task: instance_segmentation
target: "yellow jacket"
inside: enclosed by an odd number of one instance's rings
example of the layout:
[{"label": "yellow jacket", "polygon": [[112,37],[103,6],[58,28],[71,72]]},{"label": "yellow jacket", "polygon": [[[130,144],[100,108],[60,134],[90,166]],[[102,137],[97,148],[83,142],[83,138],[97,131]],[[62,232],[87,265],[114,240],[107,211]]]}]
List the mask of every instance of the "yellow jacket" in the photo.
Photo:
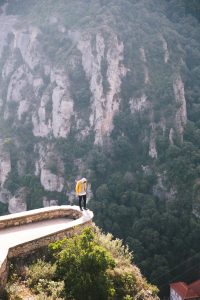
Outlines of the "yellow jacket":
[{"label": "yellow jacket", "polygon": [[87,187],[87,180],[84,178],[80,179],[82,180],[77,181],[76,185],[76,189],[74,190],[76,190],[76,194],[77,196],[86,195]]}]

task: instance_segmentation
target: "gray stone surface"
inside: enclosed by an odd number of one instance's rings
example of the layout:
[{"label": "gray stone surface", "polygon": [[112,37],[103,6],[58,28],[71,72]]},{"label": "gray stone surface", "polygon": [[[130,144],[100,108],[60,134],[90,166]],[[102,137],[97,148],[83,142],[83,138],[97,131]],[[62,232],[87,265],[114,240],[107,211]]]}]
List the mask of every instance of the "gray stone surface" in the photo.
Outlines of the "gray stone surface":
[{"label": "gray stone surface", "polygon": [[0,292],[7,279],[7,271],[8,273],[7,262],[8,258],[13,257],[23,256],[28,253],[36,250],[47,245],[52,242],[67,236],[72,236],[79,233],[85,226],[90,226],[92,223],[93,214],[91,210],[80,211],[79,206],[62,205],[64,206],[57,206],[49,207],[22,212],[0,217],[0,282],[1,280],[0,288]]}]

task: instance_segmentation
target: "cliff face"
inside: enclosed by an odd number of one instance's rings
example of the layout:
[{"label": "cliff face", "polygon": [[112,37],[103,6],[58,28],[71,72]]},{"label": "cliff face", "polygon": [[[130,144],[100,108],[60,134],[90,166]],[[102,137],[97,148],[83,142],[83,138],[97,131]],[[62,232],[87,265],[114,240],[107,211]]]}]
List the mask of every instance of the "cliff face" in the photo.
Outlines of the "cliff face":
[{"label": "cliff face", "polygon": [[[191,253],[198,253],[200,249],[196,239],[199,233],[200,199],[199,195],[200,131],[199,115],[200,111],[199,97],[200,59],[200,25],[192,6],[199,8],[198,0],[184,1],[172,0],[166,1],[148,0],[134,1],[109,0],[75,1],[33,0],[2,1],[0,19],[1,30],[0,37],[0,213],[4,214],[51,205],[66,203],[78,203],[74,193],[75,180],[81,177],[88,177],[88,199],[95,216],[97,225],[123,239],[134,251],[136,260],[150,280],[156,283],[161,274],[165,274],[165,282],[169,282],[173,276],[169,275],[175,260],[181,263]],[[188,236],[192,228],[195,233],[191,233],[187,244],[179,236]],[[166,249],[166,256],[162,249]]]},{"label": "cliff face", "polygon": [[[178,66],[172,70],[170,76],[174,76],[174,80],[170,83],[173,93],[170,100],[176,108],[173,112],[173,116],[167,119],[161,109],[159,123],[155,118],[155,103],[150,94],[150,89],[156,89],[157,82],[155,82],[156,69],[152,75],[151,41],[144,46],[145,39],[149,32],[143,32],[143,40],[138,41],[137,24],[131,24],[135,41],[133,50],[135,56],[129,65],[128,61],[133,57],[129,50],[129,41],[114,24],[113,16],[109,21],[110,15],[100,14],[99,21],[95,23],[94,28],[86,23],[82,26],[66,26],[56,10],[51,12],[43,25],[26,18],[24,22],[20,14],[12,14],[18,2],[4,4],[0,17],[1,31],[0,37],[1,73],[0,91],[1,109],[1,136],[3,145],[5,138],[12,138],[11,144],[18,156],[13,160],[10,156],[10,150],[2,146],[1,155],[1,200],[5,191],[11,196],[15,196],[16,187],[11,190],[5,185],[6,179],[13,173],[21,178],[26,175],[31,162],[31,169],[28,173],[39,178],[40,184],[45,191],[60,192],[67,190],[71,198],[70,192],[73,188],[74,176],[78,175],[80,170],[75,171],[74,175],[69,177],[69,182],[66,182],[66,173],[70,173],[63,161],[63,154],[56,150],[56,144],[61,140],[67,140],[73,131],[75,140],[84,142],[89,139],[92,144],[103,146],[105,141],[109,140],[114,127],[113,119],[125,104],[132,115],[146,115],[149,123],[144,138],[149,145],[149,157],[157,160],[158,154],[156,142],[157,132],[161,129],[163,133],[167,131],[170,123],[169,139],[173,144],[173,136],[177,133],[183,141],[183,133],[187,120],[187,101],[184,90],[184,82],[180,73],[181,57],[176,60]],[[157,36],[156,29],[151,29],[162,56],[163,69],[170,68],[170,48],[166,39],[162,34]],[[131,94],[126,96],[127,100],[123,96],[125,89],[133,89]],[[28,140],[30,145],[29,153],[24,148]],[[84,163],[83,157],[79,157],[79,165]],[[144,12],[136,4],[136,11]],[[35,5],[36,11],[40,7],[36,0]],[[25,133],[20,136],[20,129]],[[24,187],[20,182],[19,187]],[[16,212],[18,210],[16,201]]]},{"label": "cliff face", "polygon": [[[65,173],[64,166],[61,157],[52,158],[52,154],[57,139],[66,139],[73,128],[77,130],[77,139],[84,139],[92,132],[94,139],[94,144],[103,144],[104,137],[109,136],[113,126],[113,117],[119,109],[121,82],[127,71],[123,64],[124,47],[123,42],[119,40],[116,33],[109,27],[104,30],[97,30],[97,32],[89,33],[83,30],[68,30],[56,20],[55,23],[48,25],[55,27],[56,32],[66,37],[72,45],[71,52],[67,58],[66,65],[59,66],[48,58],[40,42],[43,38],[43,33],[41,29],[25,24],[20,29],[16,26],[21,22],[20,17],[8,16],[3,13],[0,17],[1,24],[7,24],[1,35],[1,91],[2,123],[8,122],[12,129],[29,126],[30,130],[27,135],[27,139],[34,139],[34,148],[30,151],[36,156],[31,158],[34,168],[31,173],[40,178],[41,186],[47,191],[55,191],[60,192],[64,189]],[[86,99],[87,103],[82,105],[86,105],[84,114],[76,108],[78,99],[74,99],[71,82],[80,68],[84,78],[77,78],[86,81],[90,98]],[[10,152],[2,152],[2,164],[1,186],[3,186],[11,170]],[[17,159],[17,171],[20,177],[26,175],[27,164],[30,164],[26,152],[18,154],[25,157]],[[22,142],[12,133],[14,146],[20,148]],[[48,167],[52,162],[56,167],[58,174],[54,174]],[[102,81],[107,81],[109,88],[106,92]],[[103,63],[107,71],[102,74]],[[80,82],[78,82],[74,89],[79,89]],[[10,134],[6,133],[4,137]],[[106,39],[103,34],[107,35]]]}]

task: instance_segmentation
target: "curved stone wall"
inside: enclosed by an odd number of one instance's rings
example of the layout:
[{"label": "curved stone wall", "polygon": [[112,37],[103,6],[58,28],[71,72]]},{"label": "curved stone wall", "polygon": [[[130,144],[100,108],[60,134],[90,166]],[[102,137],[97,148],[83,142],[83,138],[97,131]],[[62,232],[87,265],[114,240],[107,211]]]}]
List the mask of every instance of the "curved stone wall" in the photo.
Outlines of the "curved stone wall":
[{"label": "curved stone wall", "polygon": [[9,227],[16,226],[38,222],[43,220],[47,220],[62,217],[68,217],[73,219],[77,219],[82,216],[82,212],[76,209],[71,206],[51,206],[51,207],[32,210],[19,213],[16,213],[0,217],[0,229],[8,228]]},{"label": "curved stone wall", "polygon": [[28,252],[29,253],[37,251],[37,250],[46,246],[51,242],[61,239],[65,237],[70,237],[80,233],[86,226],[92,226],[93,213],[89,210],[81,212],[78,207],[74,206],[52,206],[54,207],[43,208],[10,215],[0,217],[0,237],[4,230],[8,228],[18,228],[18,225],[20,231],[20,225],[31,224],[46,220],[62,218],[68,218],[72,219],[64,228],[60,229],[55,228],[55,232],[48,232],[48,225],[46,231],[43,235],[36,239],[30,237],[26,242],[19,242],[15,245],[10,247],[8,246],[3,247],[3,243],[1,243],[0,250],[0,294],[5,287],[6,282],[8,273],[8,262],[9,258],[26,256]]}]

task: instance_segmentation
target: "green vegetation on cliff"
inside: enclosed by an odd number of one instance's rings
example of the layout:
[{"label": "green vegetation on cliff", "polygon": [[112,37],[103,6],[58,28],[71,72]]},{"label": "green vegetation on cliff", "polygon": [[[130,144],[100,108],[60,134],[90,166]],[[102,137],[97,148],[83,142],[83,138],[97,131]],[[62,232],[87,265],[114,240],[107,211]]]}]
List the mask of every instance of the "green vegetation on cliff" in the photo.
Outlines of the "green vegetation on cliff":
[{"label": "green vegetation on cliff", "polygon": [[[97,0],[85,1],[22,0],[10,1],[7,10],[9,14],[15,14],[24,18],[19,27],[28,22],[40,28],[39,44],[41,48],[50,62],[69,71],[70,92],[73,98],[76,114],[72,121],[73,125],[68,138],[51,139],[54,148],[63,161],[65,169],[64,174],[66,179],[72,182],[79,173],[77,162],[84,161],[83,167],[92,186],[93,198],[89,204],[95,215],[94,222],[104,230],[123,240],[134,252],[135,261],[149,281],[160,286],[166,294],[170,282],[175,280],[192,281],[200,277],[199,267],[200,263],[200,170],[199,166],[200,160],[200,89],[199,85],[200,73],[200,31],[199,16],[200,4],[199,0],[170,0],[166,1],[154,0]],[[66,33],[74,31],[91,34],[95,53],[96,34],[100,32],[107,43],[110,31],[116,34],[119,42],[123,42],[123,63],[127,73],[123,78],[119,98],[119,112],[115,115],[110,140],[101,146],[93,145],[95,132],[90,127],[91,132],[86,138],[77,140],[79,131],[76,126],[77,117],[86,127],[90,125],[90,118],[92,99],[91,83],[83,67],[81,53]],[[21,135],[16,129],[19,124],[15,121],[16,105],[9,104],[13,127],[1,118],[3,139],[9,135],[17,141],[18,148],[13,146],[11,153],[12,171],[7,180],[7,187],[14,192],[18,186],[25,186],[29,189],[28,208],[34,208],[41,205],[43,195],[63,202],[63,194],[44,191],[32,170],[33,145],[41,139],[34,137],[28,126],[26,132],[20,124]],[[28,152],[27,157],[30,164],[25,177],[20,177],[17,171],[17,159],[23,151]],[[105,54],[101,62],[102,87],[104,94],[109,93],[110,86],[107,79],[108,61]],[[175,96],[174,87],[177,78],[181,78],[182,85],[177,88],[180,96],[184,94],[186,109],[185,115]],[[155,157],[148,155],[151,145],[154,151]],[[5,213],[6,205],[1,205],[1,213]],[[1,91],[6,98],[6,86]],[[131,109],[131,104],[139,106]],[[50,168],[56,172],[56,166]],[[46,137],[44,143],[50,142]],[[142,106],[145,101],[146,108]],[[51,114],[51,104],[49,108]]]},{"label": "green vegetation on cliff", "polygon": [[20,297],[20,287],[22,283],[29,287],[32,292],[32,299],[43,299],[56,300],[60,299],[79,300],[118,300],[131,300],[135,299],[142,300],[157,300],[157,288],[148,284],[141,274],[138,268],[132,265],[132,255],[119,239],[114,240],[111,234],[104,235],[98,228],[92,229],[87,227],[80,235],[50,244],[49,247],[51,255],[49,260],[40,259],[24,268],[24,273],[21,268],[18,270],[19,274],[15,272],[11,274],[11,278],[7,288],[9,299],[24,299]]}]

